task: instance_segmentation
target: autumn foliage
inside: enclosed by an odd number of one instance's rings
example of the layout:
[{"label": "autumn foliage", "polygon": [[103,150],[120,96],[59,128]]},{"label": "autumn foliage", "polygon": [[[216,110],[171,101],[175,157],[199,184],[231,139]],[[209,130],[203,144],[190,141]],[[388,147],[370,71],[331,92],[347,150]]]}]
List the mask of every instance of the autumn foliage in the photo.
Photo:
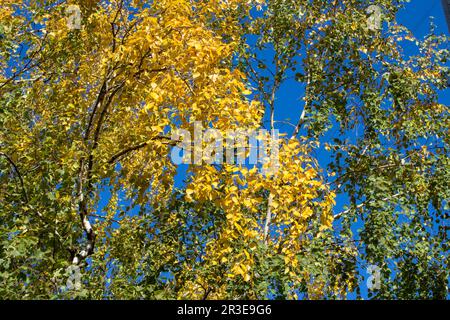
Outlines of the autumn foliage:
[{"label": "autumn foliage", "polygon": [[[403,228],[394,220],[395,203],[412,219],[448,219],[448,160],[448,107],[437,102],[437,93],[445,73],[440,38],[430,38],[416,58],[403,58],[398,38],[407,31],[394,23],[386,34],[369,36],[364,28],[364,7],[357,1],[312,1],[304,19],[298,14],[300,1],[188,0],[124,0],[36,1],[1,0],[0,15],[0,298],[109,298],[186,299],[343,298],[358,287],[358,253],[370,254],[361,259],[386,266],[378,247],[392,252],[402,247],[397,233],[384,233],[388,229]],[[261,172],[274,165],[273,158],[256,166],[226,163],[177,166],[170,157],[176,143],[170,136],[179,129],[193,132],[195,122],[223,133],[232,130],[276,129],[274,114],[277,91],[290,72],[307,88],[297,94],[303,96],[304,110],[298,122],[274,142],[279,145],[278,170],[268,175]],[[361,124],[366,130],[361,141],[320,141],[324,131],[336,124],[343,132]],[[401,177],[388,174],[374,175],[370,166],[399,166],[403,157],[419,170],[402,169]],[[442,151],[431,153],[416,134],[419,127],[440,135],[436,142]],[[81,273],[81,290],[70,290],[65,286],[68,266],[77,266]],[[66,7],[69,3],[80,7],[81,29],[69,28]],[[329,168],[320,168],[315,151],[323,147],[337,155]],[[350,200],[347,212],[335,212],[336,194],[341,193],[345,191]],[[419,194],[434,190],[426,199],[411,199],[397,190],[403,185]],[[398,1],[381,1],[388,19],[394,21]],[[350,223],[363,220],[377,230],[368,228],[355,238]],[[448,248],[440,248],[435,252],[438,263],[421,267],[442,269],[446,262],[439,258]],[[274,51],[273,61],[264,64],[259,56],[266,47]],[[433,187],[427,185],[426,171],[436,177]],[[258,38],[256,46],[248,43],[250,36]],[[408,253],[391,256],[401,261]],[[447,231],[435,241],[442,244]],[[183,171],[183,184],[175,183]],[[426,213],[429,202],[436,206]],[[383,103],[393,96],[388,108]],[[382,245],[373,243],[383,237]]]}]

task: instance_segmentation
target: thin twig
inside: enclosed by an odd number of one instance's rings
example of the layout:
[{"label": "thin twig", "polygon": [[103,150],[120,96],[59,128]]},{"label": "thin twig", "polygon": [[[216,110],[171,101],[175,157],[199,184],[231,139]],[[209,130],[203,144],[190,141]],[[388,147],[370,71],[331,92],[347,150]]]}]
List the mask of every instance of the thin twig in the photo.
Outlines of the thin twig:
[{"label": "thin twig", "polygon": [[[334,219],[337,219],[346,214],[352,210],[352,208],[350,208],[348,209],[343,211],[339,213],[334,216]],[[367,201],[357,205],[354,209],[356,210],[361,208],[374,201]],[[387,201],[398,197],[399,195],[400,197],[400,193],[398,193],[391,196],[383,198],[382,201]]]}]

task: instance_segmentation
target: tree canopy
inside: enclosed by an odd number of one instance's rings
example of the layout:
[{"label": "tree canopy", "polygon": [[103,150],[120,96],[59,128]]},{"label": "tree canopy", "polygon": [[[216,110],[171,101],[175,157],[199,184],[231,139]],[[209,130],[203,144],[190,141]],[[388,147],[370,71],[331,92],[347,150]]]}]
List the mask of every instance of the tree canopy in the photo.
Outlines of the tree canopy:
[{"label": "tree canopy", "polygon": [[[425,39],[418,39],[395,19],[404,1],[396,0],[301,0],[122,0],[34,1],[2,0],[0,16],[0,299],[86,298],[91,299],[340,299],[360,295],[365,282],[364,272],[370,265],[379,268],[380,285],[372,290],[370,298],[407,299],[444,299],[448,297],[449,265],[448,225],[450,204],[449,106],[439,103],[439,94],[449,84],[447,37],[436,35],[433,28]],[[173,162],[174,147],[181,142],[172,137],[181,129],[195,137],[196,124],[225,136],[230,131],[281,130],[279,138],[269,134],[263,139],[278,147],[276,172],[260,172],[275,165],[273,156],[254,166],[241,163],[213,163],[205,153],[195,154],[182,165]],[[287,85],[299,101],[297,105],[279,105],[280,88]],[[298,117],[294,122],[276,117],[281,108]],[[78,274],[79,287],[67,285],[74,269]],[[326,153],[329,160],[324,167],[317,154]],[[336,211],[336,201],[342,201],[344,210]],[[240,149],[227,140],[223,147]]]}]

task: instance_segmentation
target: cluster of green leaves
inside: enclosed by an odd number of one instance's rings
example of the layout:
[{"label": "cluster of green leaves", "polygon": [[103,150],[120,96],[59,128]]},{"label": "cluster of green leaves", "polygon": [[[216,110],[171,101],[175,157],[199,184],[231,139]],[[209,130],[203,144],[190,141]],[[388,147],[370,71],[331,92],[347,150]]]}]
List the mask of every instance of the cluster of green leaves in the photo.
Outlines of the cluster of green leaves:
[{"label": "cluster of green leaves", "polygon": [[[381,289],[368,292],[371,297],[410,299],[446,298],[448,294],[449,268],[449,202],[450,195],[449,174],[449,107],[438,102],[439,91],[446,89],[449,72],[446,64],[449,55],[447,37],[435,35],[433,31],[422,41],[415,38],[407,29],[396,22],[396,15],[403,5],[403,1],[305,1],[267,0],[267,6],[248,27],[249,35],[257,38],[256,45],[242,44],[240,65],[248,74],[266,105],[271,106],[275,95],[286,82],[293,89],[292,78],[298,83],[298,95],[304,102],[290,107],[302,116],[293,124],[293,135],[304,133],[313,141],[320,143],[318,149],[329,154],[330,159],[327,171],[327,180],[337,194],[343,194],[348,200],[345,211],[335,213],[336,234],[359,251],[355,268],[360,267],[359,282],[363,287],[366,267],[374,264],[382,269]],[[379,6],[382,12],[382,27],[379,31],[368,30],[366,9],[372,4]],[[416,48],[405,52],[405,43]],[[330,131],[335,134],[330,140]],[[360,287],[355,292],[360,296]]]}]

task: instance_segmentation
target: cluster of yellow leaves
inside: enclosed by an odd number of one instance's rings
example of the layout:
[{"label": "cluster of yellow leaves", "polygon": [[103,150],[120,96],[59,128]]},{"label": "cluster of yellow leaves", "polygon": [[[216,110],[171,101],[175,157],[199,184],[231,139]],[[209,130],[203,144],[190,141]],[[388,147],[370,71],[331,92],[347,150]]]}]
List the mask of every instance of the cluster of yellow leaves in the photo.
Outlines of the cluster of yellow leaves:
[{"label": "cluster of yellow leaves", "polygon": [[[79,158],[92,152],[95,160],[95,180],[111,177],[114,166],[109,161],[122,150],[147,142],[146,146],[125,154],[116,161],[128,160],[121,170],[120,184],[122,188],[139,191],[139,199],[143,200],[144,193],[150,189],[151,194],[158,197],[157,204],[170,192],[175,169],[169,158],[170,144],[160,136],[170,136],[170,131],[180,128],[191,130],[193,121],[201,121],[223,131],[234,128],[256,126],[262,114],[259,105],[248,102],[244,95],[248,94],[244,76],[239,70],[229,70],[229,62],[237,45],[237,24],[229,21],[234,18],[229,4],[240,5],[242,1],[212,1],[164,0],[155,2],[151,7],[144,6],[142,1],[133,2],[140,9],[132,17],[121,5],[121,1],[71,1],[80,6],[82,13],[82,29],[69,30],[63,5],[56,7],[55,11],[38,20],[45,21],[44,29],[48,43],[42,52],[41,70],[61,69],[51,77],[51,82],[38,81],[30,88],[29,96],[40,119],[34,128],[35,133],[55,125],[66,133],[72,142],[70,146],[64,145],[62,164],[77,172]],[[91,132],[96,130],[96,122],[102,121],[98,146],[91,152],[92,142],[79,138],[92,120]],[[93,106],[101,95],[103,89],[104,95],[93,118],[89,120]],[[209,20],[212,15],[220,23],[217,31],[209,26]],[[100,115],[102,104],[110,103],[103,119]],[[54,60],[55,56],[65,56],[64,61]],[[223,27],[232,30],[219,30]],[[222,35],[227,34],[226,42]]]},{"label": "cluster of yellow leaves", "polygon": [[[328,190],[321,180],[310,158],[306,156],[307,149],[294,139],[279,141],[280,145],[278,171],[269,171],[276,165],[270,159],[263,164],[263,169],[272,174],[263,174],[256,166],[250,169],[244,166],[224,164],[224,171],[211,166],[197,167],[191,184],[186,191],[189,200],[198,202],[211,201],[224,210],[226,217],[226,223],[217,238],[208,243],[205,263],[212,265],[228,265],[227,273],[222,276],[222,280],[233,279],[250,282],[254,276],[253,269],[255,261],[254,254],[258,242],[265,241],[273,253],[282,253],[285,258],[285,272],[298,284],[306,275],[299,272],[297,255],[302,249],[301,235],[305,232],[311,217],[319,214],[322,228],[330,228],[333,218],[331,210],[334,203],[334,194]],[[267,239],[264,239],[264,227],[267,218],[266,211],[261,210],[264,201],[263,192],[268,193],[271,218]],[[186,289],[180,296],[196,298],[195,290]],[[322,192],[324,200],[318,201]]]},{"label": "cluster of yellow leaves", "polygon": [[7,22],[11,18],[13,11],[13,5],[18,3],[18,1],[14,0],[2,0],[2,5],[0,9],[0,22],[5,23],[3,22]]}]

